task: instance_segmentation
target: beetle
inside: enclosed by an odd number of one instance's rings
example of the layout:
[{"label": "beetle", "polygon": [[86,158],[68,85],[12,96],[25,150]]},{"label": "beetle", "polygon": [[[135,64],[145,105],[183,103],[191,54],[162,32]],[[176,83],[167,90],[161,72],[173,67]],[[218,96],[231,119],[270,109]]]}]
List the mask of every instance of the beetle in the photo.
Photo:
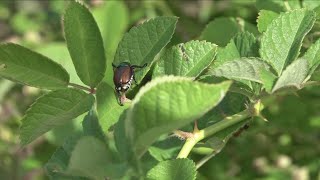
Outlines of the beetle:
[{"label": "beetle", "polygon": [[116,92],[120,95],[121,93],[125,93],[130,87],[133,81],[137,84],[136,80],[135,79],[135,69],[138,68],[143,68],[147,66],[147,63],[141,66],[137,65],[132,65],[128,62],[122,62],[118,65],[116,65],[112,63],[112,65],[114,69],[114,75],[113,79],[115,87]]}]

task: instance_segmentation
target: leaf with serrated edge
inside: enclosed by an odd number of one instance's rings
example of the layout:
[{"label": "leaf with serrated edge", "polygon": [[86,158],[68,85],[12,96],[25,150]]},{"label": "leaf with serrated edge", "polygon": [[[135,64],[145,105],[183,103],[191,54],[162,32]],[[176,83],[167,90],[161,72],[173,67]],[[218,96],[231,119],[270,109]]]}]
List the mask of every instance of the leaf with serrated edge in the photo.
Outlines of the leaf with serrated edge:
[{"label": "leaf with serrated edge", "polygon": [[238,59],[241,57],[254,57],[258,56],[258,45],[256,39],[253,34],[252,34],[248,32],[243,32],[236,34],[236,36],[229,42],[225,48],[222,48],[218,49],[217,57],[213,64],[212,63],[211,68],[215,68],[229,61],[236,60],[234,59]]},{"label": "leaf with serrated edge", "polygon": [[147,21],[142,24],[132,28],[129,32],[125,34],[123,38],[120,42],[115,56],[114,63],[116,66],[122,62],[128,62],[134,65],[138,65],[143,66],[146,62],[148,66],[140,70],[135,73],[137,83],[140,82],[147,72],[151,66],[154,61],[154,58],[160,51],[170,40],[174,32],[177,21],[177,17],[157,17]]},{"label": "leaf with serrated edge", "polygon": [[84,113],[88,111],[92,106],[94,102],[94,97],[80,90],[74,89],[68,88],[70,89],[62,89],[50,92],[40,97],[28,110],[22,120],[22,123],[20,131],[20,137],[22,145],[26,145],[51,129],[58,126],[63,124],[67,121],[71,120]]},{"label": "leaf with serrated edge", "polygon": [[261,69],[269,70],[269,65],[260,59],[256,58],[248,58],[245,57],[231,61],[229,61],[223,64],[216,68],[212,69],[207,74],[219,77],[224,77],[229,79],[233,79],[237,80],[240,79],[252,81],[260,83],[262,83],[261,79],[260,78],[260,73]]},{"label": "leaf with serrated edge", "polygon": [[106,61],[102,38],[98,27],[92,15],[86,7],[78,2],[71,1],[65,12],[64,17],[64,31],[68,49],[70,53],[72,60],[78,75],[83,83],[91,87],[96,87],[103,78],[106,68]]},{"label": "leaf with serrated edge", "polygon": [[80,85],[84,85],[83,83],[78,76],[75,69],[68,50],[66,44],[63,42],[51,42],[53,43],[44,44],[40,47],[37,48],[36,51],[50,58],[57,63],[61,64],[66,70],[69,73],[70,77],[70,81],[71,83],[75,83]]},{"label": "leaf with serrated edge", "polygon": [[167,138],[156,142],[151,146],[148,149],[149,154],[156,159],[156,160],[161,161],[172,159],[174,159],[178,154],[180,150],[183,145],[184,141],[180,141],[182,140],[178,138],[169,138],[165,137]]},{"label": "leaf with serrated edge", "polygon": [[126,120],[126,134],[134,143],[134,150],[139,157],[144,153],[150,144],[163,134],[168,133],[185,125],[195,120],[200,117],[219,103],[223,98],[231,84],[229,81],[218,84],[208,84],[195,81],[191,81],[193,79],[174,76],[163,76],[152,81],[142,88],[136,96],[128,113]]},{"label": "leaf with serrated edge", "polygon": [[265,10],[261,10],[259,13],[259,15],[257,21],[257,26],[260,33],[261,31],[261,33],[265,31],[266,31],[266,30],[268,26],[275,18],[279,16],[279,14],[272,11]]},{"label": "leaf with serrated edge", "polygon": [[282,14],[271,22],[266,31],[262,37],[261,42],[260,54],[262,59],[267,61],[276,71],[279,77],[280,76],[284,68],[289,64],[296,59],[299,54],[300,49],[302,44],[302,41],[305,36],[311,29],[316,19],[316,14],[312,11],[304,9],[299,9]]},{"label": "leaf with serrated edge", "polygon": [[163,161],[159,163],[154,167],[147,173],[147,180],[160,180],[158,179],[167,180],[175,180],[179,179],[184,180],[195,180],[197,172],[196,173],[196,168],[195,164],[192,160],[188,159],[172,159],[174,160]]},{"label": "leaf with serrated edge", "polygon": [[10,80],[25,84],[31,86],[48,89],[57,89],[66,87],[69,82],[69,75],[65,69],[61,65],[42,55],[32,51],[22,46],[16,44],[10,43],[5,44],[0,44],[0,64],[5,64],[5,68],[0,71],[0,76]]},{"label": "leaf with serrated edge", "polygon": [[312,74],[316,69],[319,66],[320,62],[320,39],[319,39],[312,45],[304,55],[303,58],[307,60],[308,61],[309,69],[309,74]]},{"label": "leaf with serrated edge", "polygon": [[118,101],[118,97],[115,94],[114,90],[111,86],[104,82],[103,82],[101,83],[100,83],[97,89],[96,97],[97,99],[97,108],[99,120],[100,123],[104,132],[108,132],[108,129],[118,121],[120,116],[124,110],[128,108],[128,105],[120,106]]},{"label": "leaf with serrated edge", "polygon": [[302,59],[298,59],[291,64],[284,70],[282,74],[277,81],[273,88],[272,92],[274,92],[280,89],[281,88],[288,87],[292,86],[297,88],[300,89],[304,81],[308,74],[308,62],[306,59],[300,58]]},{"label": "leaf with serrated edge", "polygon": [[216,54],[217,46],[209,42],[201,41],[191,41],[184,44],[180,44],[172,47],[170,49],[166,50],[156,67],[155,71],[153,75],[155,77],[165,75],[174,75],[181,76],[196,77],[206,68],[210,65],[214,58]]}]

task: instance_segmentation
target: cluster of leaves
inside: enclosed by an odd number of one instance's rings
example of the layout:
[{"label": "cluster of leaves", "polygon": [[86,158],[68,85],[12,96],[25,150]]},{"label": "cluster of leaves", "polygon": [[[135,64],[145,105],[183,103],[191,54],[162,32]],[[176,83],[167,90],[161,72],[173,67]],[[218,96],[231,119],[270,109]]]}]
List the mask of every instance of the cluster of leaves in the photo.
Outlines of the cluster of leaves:
[{"label": "cluster of leaves", "polygon": [[[175,179],[177,173],[181,179],[196,179],[196,168],[202,166],[189,159],[174,159],[175,157],[186,158],[192,149],[196,153],[206,153],[210,158],[222,149],[233,133],[249,121],[249,117],[258,113],[243,109],[246,101],[255,103],[263,97],[294,88],[300,89],[305,86],[320,63],[320,40],[316,41],[304,54],[300,55],[301,46],[305,37],[311,30],[317,18],[315,11],[291,5],[292,10],[284,13],[268,8],[261,0],[256,3],[261,10],[258,19],[258,31],[251,25],[245,22],[239,24],[235,18],[219,18],[208,24],[201,34],[200,39],[167,47],[174,33],[178,17],[156,17],[134,27],[124,35],[116,50],[108,48],[108,41],[103,41],[99,28],[93,16],[85,6],[77,2],[70,2],[63,19],[66,43],[77,75],[72,74],[73,70],[64,69],[62,65],[42,55],[16,44],[8,43],[0,45],[0,76],[10,80],[31,86],[50,90],[33,104],[26,113],[23,119],[20,134],[21,144],[26,145],[45,133],[70,121],[85,113],[87,113],[82,123],[83,131],[68,138],[56,151],[46,165],[47,174],[52,178],[83,178],[95,179],[146,176],[150,179]],[[125,61],[137,65],[148,63],[147,67],[136,73],[136,81],[142,84],[151,76],[152,80],[143,86],[137,86],[128,94],[134,97],[132,102],[122,107],[118,104],[112,83],[112,60],[115,65]],[[182,147],[181,142],[169,139],[164,135],[181,128],[188,129],[190,123],[198,119],[204,135],[195,141],[190,137],[178,155],[178,151]],[[223,121],[223,116],[216,115],[220,108],[224,110],[230,121]],[[232,29],[221,39],[218,32],[227,29]],[[105,32],[101,29],[102,33],[109,33],[117,35],[117,31],[113,32]],[[226,79],[234,80],[233,84]],[[278,4],[282,8],[287,6]],[[116,44],[116,40],[109,42]],[[257,38],[261,35],[261,41]]]}]

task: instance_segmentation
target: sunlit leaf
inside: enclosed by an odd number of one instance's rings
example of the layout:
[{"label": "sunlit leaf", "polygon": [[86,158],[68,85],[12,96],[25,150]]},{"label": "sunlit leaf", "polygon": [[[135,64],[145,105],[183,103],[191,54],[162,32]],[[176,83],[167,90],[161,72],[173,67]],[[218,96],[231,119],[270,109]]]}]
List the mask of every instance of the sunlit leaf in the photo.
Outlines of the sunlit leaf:
[{"label": "sunlit leaf", "polygon": [[273,20],[262,37],[261,42],[260,54],[262,59],[267,61],[276,71],[279,77],[280,76],[284,68],[297,58],[302,44],[302,41],[305,36],[311,29],[316,19],[315,12],[304,9],[296,10],[281,15]]},{"label": "sunlit leaf", "polygon": [[22,123],[20,131],[20,137],[22,145],[26,145],[40,136],[53,128],[63,124],[68,121],[73,119],[82,114],[88,111],[92,106],[94,102],[94,97],[91,95],[79,90],[75,89],[61,89],[59,90],[53,91],[46,94],[41,97],[31,106],[22,120],[21,119]]},{"label": "sunlit leaf", "polygon": [[180,44],[172,47],[164,52],[158,63],[153,76],[155,77],[163,75],[175,75],[180,76],[197,77],[204,69],[210,65],[214,58],[216,54],[217,46],[208,42],[202,41],[191,41],[184,44]]},{"label": "sunlit leaf", "polygon": [[195,180],[196,178],[196,174],[197,174],[195,165],[193,161],[188,159],[175,159],[173,160],[163,161],[158,164],[150,170],[147,174],[147,179],[150,180],[156,180],[160,179],[171,180],[175,180],[179,179],[184,180]]},{"label": "sunlit leaf", "polygon": [[74,1],[70,1],[70,3],[64,15],[64,31],[68,49],[70,53],[71,57],[77,73],[83,83],[91,87],[96,87],[103,78],[105,73],[106,67],[106,61],[103,44],[102,38],[98,27],[92,15],[89,11],[84,5]]},{"label": "sunlit leaf", "polygon": [[41,88],[52,89],[57,89],[66,87],[69,81],[69,75],[63,67],[50,59],[42,55],[32,51],[22,46],[15,44],[9,43],[0,45],[0,64],[4,64],[4,68],[0,70],[0,76],[24,84]]},{"label": "sunlit leaf", "polygon": [[134,149],[138,156],[142,155],[147,150],[148,146],[158,138],[161,134],[168,133],[185,125],[195,120],[200,117],[220,102],[231,84],[230,82],[225,82],[218,84],[209,84],[192,81],[191,79],[171,76],[166,76],[152,81],[141,89],[133,101],[126,120],[126,125],[127,137],[131,138],[134,145]]},{"label": "sunlit leaf", "polygon": [[129,62],[133,65],[139,65],[141,66],[147,63],[147,67],[144,68],[136,73],[136,78],[137,82],[140,82],[147,72],[151,66],[153,62],[155,57],[160,51],[170,40],[174,32],[177,21],[177,17],[157,17],[147,21],[142,24],[132,28],[129,32],[125,34],[123,38],[120,42],[113,62],[116,66],[122,62]]},{"label": "sunlit leaf", "polygon": [[272,92],[274,92],[281,88],[293,86],[299,89],[302,87],[302,83],[303,83],[308,74],[308,62],[306,59],[302,58],[300,59],[298,59],[291,64],[284,70],[282,74],[277,81],[274,86]]}]

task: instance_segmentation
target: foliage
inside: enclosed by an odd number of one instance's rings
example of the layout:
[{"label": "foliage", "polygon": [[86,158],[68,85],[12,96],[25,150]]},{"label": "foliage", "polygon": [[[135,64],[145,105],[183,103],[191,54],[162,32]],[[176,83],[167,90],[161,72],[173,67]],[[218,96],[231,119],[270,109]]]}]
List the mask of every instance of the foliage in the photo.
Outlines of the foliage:
[{"label": "foliage", "polygon": [[[265,132],[264,127],[266,118],[262,115],[265,111],[272,125],[274,119],[287,119],[289,114],[281,118],[281,110],[287,111],[285,102],[277,102],[278,97],[292,101],[291,93],[304,93],[315,85],[319,85],[320,40],[317,40],[319,8],[320,4],[300,3],[293,1],[258,1],[239,4],[232,2],[235,6],[243,7],[255,5],[260,12],[254,13],[248,8],[257,22],[256,26],[243,18],[227,17],[230,12],[226,11],[224,18],[217,15],[207,15],[207,25],[199,26],[178,10],[171,11],[170,6],[174,7],[174,2],[159,1],[155,2],[143,1],[145,7],[149,7],[148,18],[130,28],[125,34],[126,27],[140,18],[139,14],[128,15],[127,3],[120,1],[112,1],[91,11],[84,3],[70,0],[63,14],[63,29],[66,45],[60,42],[53,45],[39,48],[34,51],[24,46],[13,43],[4,43],[0,45],[0,77],[25,85],[42,89],[43,94],[28,108],[21,121],[19,134],[20,144],[25,148],[29,147],[46,133],[62,133],[61,142],[44,167],[49,179],[130,179],[134,178],[159,179],[212,179],[229,177],[221,171],[227,165],[220,152],[229,152],[228,145],[236,146],[232,140],[253,123],[256,132]],[[123,62],[128,62],[133,65],[148,65],[135,73],[137,84],[132,86],[126,95],[131,99],[120,107],[113,83],[112,63],[117,65]],[[260,174],[268,172],[271,178],[288,177],[288,173],[258,162],[257,168],[269,167]],[[191,37],[199,37],[184,39],[179,32],[184,25],[195,29],[188,32]],[[312,125],[319,128],[319,116],[306,116]],[[318,162],[310,161],[312,177],[316,177]],[[279,141],[283,144],[290,143],[290,135],[284,134]],[[246,144],[247,151],[254,151],[249,139],[238,144]],[[244,171],[241,178],[251,178],[259,176]],[[241,158],[254,158],[235,149]],[[216,171],[214,175],[204,170],[209,167]],[[165,16],[155,15],[157,7]],[[275,125],[287,127],[286,123],[275,122]],[[292,128],[300,128],[299,123],[292,123]],[[18,27],[16,31],[21,32],[28,28]],[[9,81],[5,81],[6,85],[9,89],[12,85]],[[117,16],[116,20],[111,18],[109,14]],[[319,97],[319,92],[313,92],[315,97]],[[208,22],[211,16],[217,17]],[[217,167],[214,161],[221,162]],[[50,142],[50,135],[46,134],[47,138]],[[202,19],[206,19],[202,13]]]}]

